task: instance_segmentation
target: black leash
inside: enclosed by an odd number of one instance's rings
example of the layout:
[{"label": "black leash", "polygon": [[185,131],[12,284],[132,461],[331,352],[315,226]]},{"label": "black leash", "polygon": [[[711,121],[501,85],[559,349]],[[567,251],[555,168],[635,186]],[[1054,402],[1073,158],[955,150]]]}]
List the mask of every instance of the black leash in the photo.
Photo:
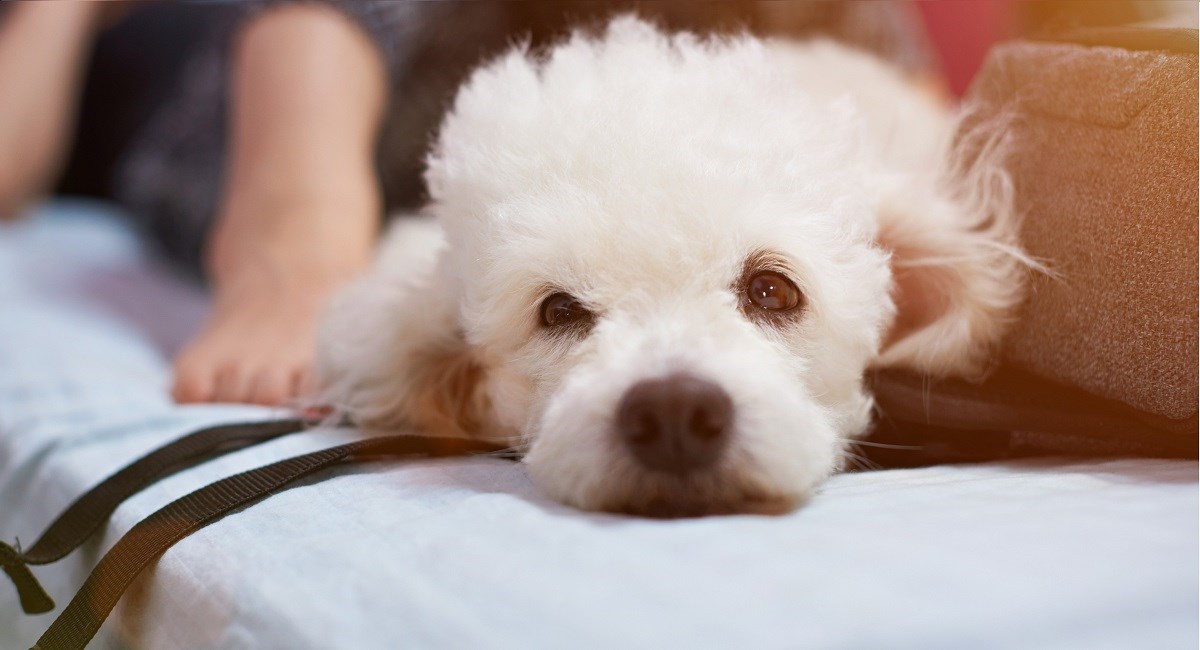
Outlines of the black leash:
[{"label": "black leash", "polygon": [[[871,378],[886,427],[876,432],[900,435],[895,439],[874,439],[878,446],[916,455],[920,464],[985,460],[1010,456],[1017,448],[1016,438],[1043,445],[1029,435],[1044,432],[1069,440],[1089,436],[1076,451],[1095,451],[1097,442],[1127,441],[1130,430],[1138,432],[1138,448],[1121,447],[1118,451],[1143,455],[1196,456],[1195,423],[1153,420],[1125,406],[1019,374],[1000,372],[982,386],[947,380],[932,387],[923,378],[905,373],[885,372]],[[430,457],[503,452],[506,448],[482,441],[414,436],[388,436],[355,442],[297,456],[220,480],[170,503],[133,527],[100,561],[70,603],[38,641],[35,650],[81,649],[91,640],[133,580],[148,565],[178,541],[236,509],[262,500],[302,478],[332,466],[389,457]],[[26,552],[0,541],[0,565],[14,582],[26,613],[43,613],[55,606],[27,566],[51,563],[67,555],[100,528],[121,502],[157,480],[219,455],[304,429],[304,420],[295,419],[215,426],[193,433],[150,453],[121,470],[75,501]],[[891,466],[909,466],[914,458],[894,458]]]},{"label": "black leash", "polygon": [[45,565],[61,559],[83,543],[104,524],[119,505],[131,496],[159,480],[209,459],[304,429],[306,425],[304,419],[281,420],[220,425],[202,429],[154,450],[114,474],[80,497],[57,518],[27,551],[0,541],[0,566],[16,586],[23,610],[29,614],[45,613],[55,608],[54,602],[29,570],[28,565]]},{"label": "black leash", "polygon": [[[150,563],[178,541],[236,509],[260,501],[304,477],[331,466],[388,457],[430,457],[503,452],[506,448],[497,444],[471,440],[406,436],[389,436],[341,445],[293,457],[222,479],[178,499],[137,524],[104,555],[75,596],[34,646],[38,650],[85,648],[134,579]],[[66,556],[99,529],[122,502],[156,481],[217,456],[305,429],[305,420],[289,419],[214,426],[203,429],[156,449],[104,480],[69,506],[27,551],[0,541],[0,566],[15,584],[25,613],[44,613],[54,608],[54,603],[28,567],[49,564]]]},{"label": "black leash", "polygon": [[975,462],[1033,455],[1132,456],[1196,458],[1198,454],[1197,417],[1175,420],[1142,412],[1115,400],[1107,399],[1012,368],[1001,367],[981,384],[957,380],[933,381],[910,372],[890,371],[876,372],[871,378],[872,391],[882,418],[873,438],[885,443],[920,445],[923,451],[886,455],[876,460],[887,466],[905,466],[952,462]]},{"label": "black leash", "polygon": [[146,566],[178,541],[238,508],[260,501],[299,479],[338,464],[361,462],[387,457],[437,457],[501,452],[508,448],[497,444],[473,440],[399,435],[375,438],[342,445],[286,459],[214,482],[167,505],[137,524],[105,554],[72,600],[34,646],[34,650],[59,650],[82,649],[91,640],[128,587]]}]

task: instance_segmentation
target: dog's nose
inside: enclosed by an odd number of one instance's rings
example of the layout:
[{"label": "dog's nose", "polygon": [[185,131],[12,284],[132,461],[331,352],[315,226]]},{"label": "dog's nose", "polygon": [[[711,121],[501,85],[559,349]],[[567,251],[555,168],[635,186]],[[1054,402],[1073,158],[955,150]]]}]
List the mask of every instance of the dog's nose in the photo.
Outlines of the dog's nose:
[{"label": "dog's nose", "polygon": [[719,457],[727,442],[733,418],[733,404],[728,394],[718,384],[687,374],[676,374],[662,378],[641,381],[627,390],[618,407],[617,422],[618,433],[641,464],[650,469],[681,475],[712,465]]}]

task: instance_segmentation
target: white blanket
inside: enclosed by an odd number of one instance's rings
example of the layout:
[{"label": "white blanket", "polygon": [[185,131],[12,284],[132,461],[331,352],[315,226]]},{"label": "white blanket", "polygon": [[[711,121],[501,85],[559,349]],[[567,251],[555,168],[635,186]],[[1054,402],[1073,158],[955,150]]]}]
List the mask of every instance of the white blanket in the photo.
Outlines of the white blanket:
[{"label": "white blanket", "polygon": [[[1197,464],[1189,460],[1045,460],[847,474],[831,479],[809,506],[784,517],[743,516],[663,521],[581,513],[541,498],[518,465],[488,458],[417,462],[385,462],[338,469],[216,523],[179,543],[136,582],[93,646],[172,648],[1196,648],[1197,644]],[[77,495],[143,452],[206,424],[274,416],[269,410],[242,406],[175,407],[167,397],[169,353],[196,328],[206,304],[199,292],[163,275],[122,227],[93,206],[59,203],[23,225],[0,228],[0,538],[28,543]],[[287,437],[207,463],[158,483],[120,507],[103,534],[56,566],[34,568],[62,608],[102,553],[136,522],[185,492],[237,471],[355,437],[351,431],[321,430]],[[0,648],[28,648],[53,618],[21,615],[14,590],[0,579]]]}]

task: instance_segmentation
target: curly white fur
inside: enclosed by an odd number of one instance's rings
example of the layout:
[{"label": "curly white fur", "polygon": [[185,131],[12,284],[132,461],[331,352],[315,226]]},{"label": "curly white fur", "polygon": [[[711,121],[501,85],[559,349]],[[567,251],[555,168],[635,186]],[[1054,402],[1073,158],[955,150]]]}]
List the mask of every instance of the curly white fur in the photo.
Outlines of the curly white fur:
[{"label": "curly white fur", "polygon": [[[708,40],[689,34],[668,35],[633,17],[617,18],[599,37],[578,33],[543,54],[520,46],[480,68],[460,91],[428,162],[429,218],[402,220],[382,248],[377,269],[340,297],[323,327],[319,368],[327,400],[368,428],[423,427],[446,435],[498,436],[526,446],[529,472],[548,494],[579,507],[634,512],[669,505],[681,512],[772,511],[795,506],[839,465],[842,442],[867,428],[873,405],[862,378],[871,365],[903,366],[936,375],[980,374],[1021,296],[1021,261],[999,143],[959,138],[973,148],[971,157],[951,152],[956,120],[888,65],[832,42],[789,43],[744,37]],[[626,387],[679,369],[718,382],[735,405],[735,435],[721,461],[709,471],[682,479],[643,470],[613,438],[614,410]],[[752,322],[739,310],[735,286],[747,260],[762,252],[780,257],[808,302],[802,318],[779,327]],[[568,291],[597,312],[596,324],[585,337],[552,337],[538,327],[538,303],[551,291]]]}]

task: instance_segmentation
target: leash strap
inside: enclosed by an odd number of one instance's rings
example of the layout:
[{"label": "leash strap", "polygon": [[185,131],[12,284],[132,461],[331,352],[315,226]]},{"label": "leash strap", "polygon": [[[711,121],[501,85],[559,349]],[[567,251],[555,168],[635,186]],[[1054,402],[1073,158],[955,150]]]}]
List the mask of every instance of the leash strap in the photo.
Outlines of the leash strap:
[{"label": "leash strap", "polygon": [[924,464],[960,460],[965,452],[975,461],[1000,458],[1017,452],[1025,454],[1131,455],[1196,458],[1197,454],[1196,417],[1178,421],[1142,412],[1114,400],[1107,399],[1012,368],[1002,368],[980,385],[960,380],[933,381],[913,373],[890,371],[876,373],[872,378],[872,389],[883,420],[904,434],[895,442],[908,441],[924,445],[936,440],[945,451],[921,459]]},{"label": "leash strap", "polygon": [[161,479],[212,458],[302,430],[307,425],[303,419],[281,420],[220,425],[199,430],[152,451],[114,474],[80,497],[57,518],[27,551],[0,541],[0,566],[16,586],[23,610],[30,614],[43,613],[54,609],[54,602],[29,569],[27,565],[45,565],[61,559],[83,543],[105,523],[118,506],[128,498]]},{"label": "leash strap", "polygon": [[233,510],[255,503],[277,492],[299,479],[338,464],[363,462],[386,457],[436,457],[501,452],[507,448],[497,444],[473,440],[399,435],[375,438],[342,445],[286,459],[214,482],[165,506],[137,524],[104,555],[75,596],[34,646],[34,650],[61,650],[82,649],[94,636],[128,587],[145,567],[181,539],[218,520]]},{"label": "leash strap", "polygon": [[[332,466],[389,457],[429,457],[502,452],[503,447],[481,441],[413,436],[388,436],[347,444],[290,458],[212,483],[169,504],[133,527],[100,561],[70,603],[39,640],[34,650],[85,648],[134,579],[148,565],[178,541],[236,509],[261,501],[297,480]],[[1012,373],[1000,373],[982,386],[950,381],[931,386],[924,378],[902,373],[879,373],[872,379],[877,399],[885,418],[907,427],[918,425],[952,432],[951,448],[986,433],[1003,434],[987,453],[994,458],[1011,445],[1010,432],[1037,432],[1124,436],[1132,429],[1156,445],[1147,450],[1195,456],[1195,435],[1183,440],[1175,430],[1180,423],[1151,421],[1126,406]],[[17,586],[26,613],[47,612],[55,606],[26,565],[56,562],[82,543],[103,524],[122,501],[157,480],[212,457],[303,429],[302,419],[214,426],[157,449],[110,477],[73,503],[27,552],[0,542],[0,565]]]}]

